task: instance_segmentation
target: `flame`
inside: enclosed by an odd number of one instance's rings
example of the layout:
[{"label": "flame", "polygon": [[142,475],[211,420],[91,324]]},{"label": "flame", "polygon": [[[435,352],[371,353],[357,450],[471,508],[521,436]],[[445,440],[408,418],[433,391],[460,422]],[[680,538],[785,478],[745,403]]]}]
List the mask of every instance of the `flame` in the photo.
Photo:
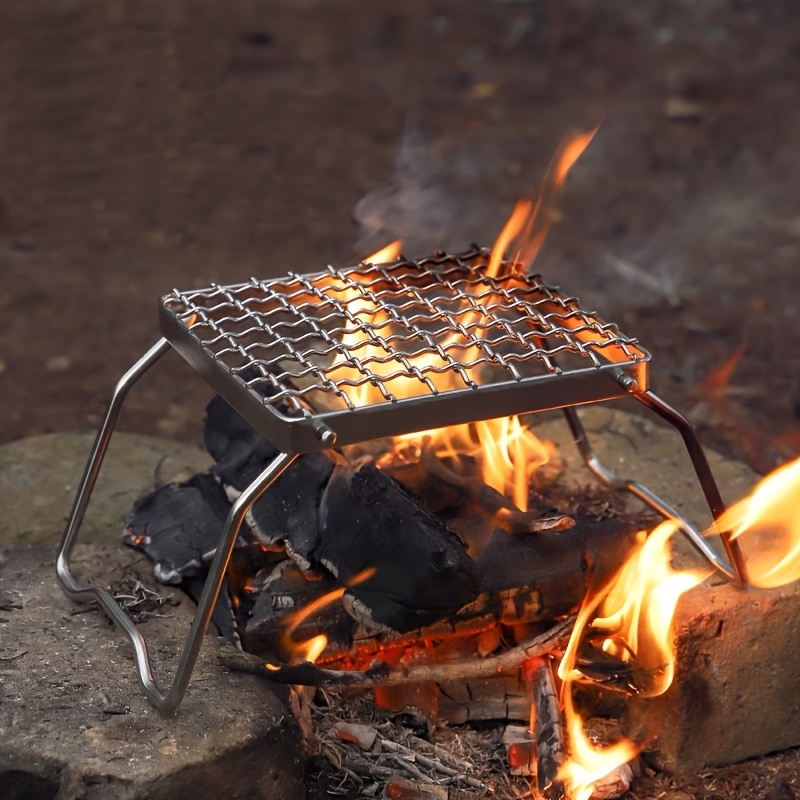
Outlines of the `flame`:
[{"label": "flame", "polygon": [[518,201],[511,216],[495,242],[486,274],[491,277],[496,276],[512,243],[516,243],[512,261],[514,270],[523,271],[533,261],[548,233],[552,220],[552,211],[555,199],[569,172],[591,141],[598,130],[597,126],[589,132],[567,136],[562,142],[546,173],[536,202],[523,198]]},{"label": "flame", "polygon": [[711,570],[674,570],[670,564],[670,539],[680,528],[675,521],[665,521],[648,534],[640,533],[638,543],[621,569],[599,592],[585,600],[559,667],[559,676],[564,682],[563,698],[566,723],[569,734],[571,754],[559,776],[568,788],[572,800],[584,800],[592,795],[594,783],[634,757],[640,748],[632,742],[624,739],[613,745],[601,748],[595,746],[586,735],[583,722],[572,701],[571,684],[585,679],[578,665],[578,648],[585,638],[602,639],[602,651],[619,659],[622,668],[629,667],[631,687],[644,697],[660,695],[671,685],[674,674],[674,614],[680,596],[707,578]]},{"label": "flame", "polygon": [[[382,342],[391,337],[395,320],[380,306],[372,287],[380,275],[369,275],[363,284],[331,285],[347,319],[340,333],[341,341],[354,358],[329,367],[328,375],[345,393],[347,402],[358,407],[429,393],[432,382],[438,392],[461,389],[470,381],[480,380],[467,366],[454,370],[449,348],[460,348],[458,361],[463,365],[481,362],[485,356],[479,343],[486,334],[480,306],[465,304],[463,309],[448,312],[458,319],[458,330],[441,342],[434,352],[429,349],[405,355],[400,367],[390,347]],[[501,492],[509,495],[521,510],[527,510],[529,483],[534,470],[549,461],[552,449],[537,437],[516,417],[423,432],[397,437],[395,443],[419,449],[426,443],[440,457],[465,452],[480,459],[484,482]],[[497,276],[512,245],[517,255],[513,269],[520,271],[533,259],[550,226],[550,209],[569,171],[594,136],[595,131],[569,136],[562,143],[546,174],[537,201],[522,198],[494,244],[486,271],[488,278]],[[366,265],[397,259],[401,245],[398,240],[363,260]],[[490,291],[482,299],[482,304],[489,306],[495,301]],[[464,331],[468,331],[473,344],[463,349]],[[496,302],[503,302],[498,293]]]},{"label": "flame", "polygon": [[566,787],[568,797],[572,800],[589,800],[594,792],[595,783],[610,774],[614,769],[632,760],[638,754],[639,748],[630,741],[625,739],[606,747],[599,748],[590,739],[585,732],[582,719],[575,709],[571,691],[564,691],[563,696],[564,710],[571,754],[559,772],[558,778]]},{"label": "flame", "polygon": [[391,262],[396,260],[401,256],[402,240],[396,240],[369,256],[363,259],[363,263],[372,264],[381,264]]},{"label": "flame", "polygon": [[722,400],[731,382],[732,375],[742,358],[748,343],[744,337],[735,350],[720,364],[701,380],[694,389],[694,393],[699,396],[706,396],[711,400]]},{"label": "flame", "polygon": [[[702,582],[711,570],[675,570],[670,565],[670,539],[679,528],[676,522],[666,521],[647,536],[642,533],[638,544],[616,576],[596,594],[585,600],[559,667],[559,675],[564,682],[563,697],[571,754],[559,775],[573,800],[585,800],[591,796],[595,782],[635,756],[639,748],[627,739],[605,748],[597,748],[587,737],[582,719],[573,706],[571,684],[585,679],[578,664],[578,647],[585,638],[602,639],[602,650],[630,667],[632,688],[645,697],[661,694],[671,685],[674,675],[674,615],[680,596]],[[750,495],[734,505],[719,519],[716,527],[741,541],[748,582],[757,587],[776,588],[800,579],[800,517],[797,513],[797,498],[800,493],[800,458],[775,470],[759,482]]]},{"label": "flame", "polygon": [[[368,568],[361,571],[343,586],[324,594],[287,616],[281,639],[281,643],[285,650],[291,654],[290,663],[295,664],[306,662],[314,663],[321,656],[327,645],[328,639],[325,634],[319,634],[301,642],[293,640],[292,635],[299,625],[311,616],[336,601],[342,598],[347,588],[357,585],[369,579],[375,572],[375,568]],[[266,668],[275,670],[279,668],[266,663]]]},{"label": "flame", "polygon": [[800,494],[800,458],[775,470],[759,482],[751,494],[731,507],[720,519],[718,525],[720,530],[729,531],[731,536],[738,539],[742,548],[748,583],[763,588],[776,588],[800,579],[800,514],[798,514],[797,499]]},{"label": "flame", "polygon": [[[626,663],[633,664],[639,680],[645,680],[644,685],[636,685],[641,696],[655,696],[663,693],[670,685],[674,676],[673,618],[680,596],[707,578],[711,570],[674,570],[670,564],[670,539],[680,528],[673,520],[662,523],[647,536],[640,534],[640,541],[622,568],[600,595],[596,613],[588,628],[588,633],[604,635],[602,650]],[[574,660],[578,639],[572,636],[562,666],[569,664],[568,657]],[[571,678],[577,677],[573,666]]]}]

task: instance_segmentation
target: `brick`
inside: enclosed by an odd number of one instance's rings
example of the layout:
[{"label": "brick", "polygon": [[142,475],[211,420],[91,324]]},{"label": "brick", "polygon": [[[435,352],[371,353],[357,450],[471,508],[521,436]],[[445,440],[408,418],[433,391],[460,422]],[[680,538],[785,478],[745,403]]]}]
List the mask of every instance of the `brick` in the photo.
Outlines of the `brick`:
[{"label": "brick", "polygon": [[729,764],[800,744],[800,584],[773,590],[741,589],[727,583],[713,586],[702,585],[682,597],[676,617],[677,660],[675,682],[663,696],[629,703],[627,726],[630,735],[656,734],[646,758],[659,768],[673,774],[695,772],[705,767]]}]

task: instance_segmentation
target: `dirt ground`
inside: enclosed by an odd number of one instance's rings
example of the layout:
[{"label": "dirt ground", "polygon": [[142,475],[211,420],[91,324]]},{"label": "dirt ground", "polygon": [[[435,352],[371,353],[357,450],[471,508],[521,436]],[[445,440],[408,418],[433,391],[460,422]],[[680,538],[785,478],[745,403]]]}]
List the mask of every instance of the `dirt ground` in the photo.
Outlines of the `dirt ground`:
[{"label": "dirt ground", "polygon": [[[0,5],[0,443],[36,433],[95,428],[114,382],[157,337],[156,299],[172,287],[183,288],[344,264],[399,235],[409,256],[477,241],[490,244],[518,194],[533,194],[564,132],[601,127],[571,175],[559,205],[560,214],[535,268],[618,323],[653,352],[654,388],[695,420],[706,442],[764,472],[800,450],[800,294],[796,277],[800,235],[800,8],[793,0],[710,0],[691,2],[557,0],[413,0],[406,2],[295,0],[169,0],[31,0]],[[195,441],[208,391],[175,356],[132,391],[122,423],[125,429]],[[756,793],[746,794],[720,779],[712,792],[694,794],[700,777],[686,790],[698,797],[762,797],[777,780],[799,781],[797,756],[743,766]],[[740,353],[726,386],[704,379]],[[647,797],[670,797],[657,785]]]}]

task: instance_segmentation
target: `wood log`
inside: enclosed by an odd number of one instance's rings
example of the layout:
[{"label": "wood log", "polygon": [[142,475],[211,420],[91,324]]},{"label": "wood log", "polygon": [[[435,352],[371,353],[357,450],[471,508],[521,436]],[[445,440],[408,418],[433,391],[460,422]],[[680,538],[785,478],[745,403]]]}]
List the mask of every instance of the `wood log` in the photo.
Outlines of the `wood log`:
[{"label": "wood log", "polygon": [[[400,661],[410,649],[418,649],[421,641],[441,659],[488,655],[516,631],[523,639],[535,634],[535,626],[572,612],[581,602],[589,588],[608,579],[622,564],[645,520],[637,515],[599,521],[577,518],[575,526],[567,531],[540,533],[522,539],[496,530],[489,548],[475,564],[483,591],[473,600],[443,619],[420,628],[400,633],[356,625],[340,602],[314,613],[297,627],[295,637],[302,640],[322,632],[329,636],[329,645],[321,660],[326,663],[360,667],[375,658]],[[246,649],[267,658],[288,659],[288,654],[280,651],[280,637],[290,611],[307,605],[331,588],[327,583],[302,581],[297,574],[295,582],[286,588],[281,582],[255,583],[256,604],[246,623],[243,635]],[[261,600],[260,586],[267,595]]]},{"label": "wood log", "polygon": [[566,800],[566,791],[564,783],[558,777],[566,757],[564,731],[551,658],[546,656],[527,662],[524,668],[525,679],[529,686],[532,706],[532,726],[536,746],[537,784],[540,795],[547,800]]},{"label": "wood log", "polygon": [[[352,612],[393,631],[407,632],[452,615],[479,594],[479,582],[476,567],[459,537],[422,508],[415,497],[398,483],[373,466],[366,466],[356,471],[345,465],[338,465],[328,481],[320,508],[320,536],[313,555],[346,587]],[[370,576],[351,584],[366,570],[371,570]]]}]

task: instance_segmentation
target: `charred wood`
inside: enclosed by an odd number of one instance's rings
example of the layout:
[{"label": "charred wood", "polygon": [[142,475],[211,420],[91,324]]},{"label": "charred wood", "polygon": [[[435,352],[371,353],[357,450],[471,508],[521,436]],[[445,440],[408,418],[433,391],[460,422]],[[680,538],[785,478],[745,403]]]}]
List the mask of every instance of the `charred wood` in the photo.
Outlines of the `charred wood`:
[{"label": "charred wood", "polygon": [[396,631],[407,632],[452,615],[479,594],[479,581],[476,566],[459,537],[423,509],[408,490],[373,466],[365,466],[356,472],[340,464],[334,471],[326,487],[320,510],[321,530],[315,558],[335,575],[342,585],[348,586],[368,568],[372,575],[347,589],[356,615],[363,611],[367,620]]},{"label": "charred wood", "polygon": [[265,665],[264,660],[253,654],[231,649],[221,657],[221,663],[230,669],[256,674],[272,683],[315,686],[334,685],[360,690],[381,686],[461,680],[490,677],[517,669],[528,659],[542,656],[566,645],[575,617],[569,617],[555,625],[547,631],[522,644],[514,646],[498,655],[482,659],[470,658],[460,661],[392,667],[379,660],[374,661],[367,670],[344,670],[323,668],[309,662],[293,665]]},{"label": "charred wood", "polygon": [[526,679],[529,685],[532,704],[533,732],[536,745],[537,781],[539,792],[545,800],[566,800],[565,786],[558,777],[565,760],[565,746],[564,731],[561,716],[561,710],[550,656],[530,661],[525,665]]},{"label": "charred wood", "polygon": [[157,579],[162,583],[173,585],[180,584],[184,577],[205,575],[208,561],[213,557],[230,504],[224,491],[211,475],[200,474],[183,483],[164,486],[138,500],[126,518],[123,539],[126,544],[141,549],[155,562],[154,571]]}]

